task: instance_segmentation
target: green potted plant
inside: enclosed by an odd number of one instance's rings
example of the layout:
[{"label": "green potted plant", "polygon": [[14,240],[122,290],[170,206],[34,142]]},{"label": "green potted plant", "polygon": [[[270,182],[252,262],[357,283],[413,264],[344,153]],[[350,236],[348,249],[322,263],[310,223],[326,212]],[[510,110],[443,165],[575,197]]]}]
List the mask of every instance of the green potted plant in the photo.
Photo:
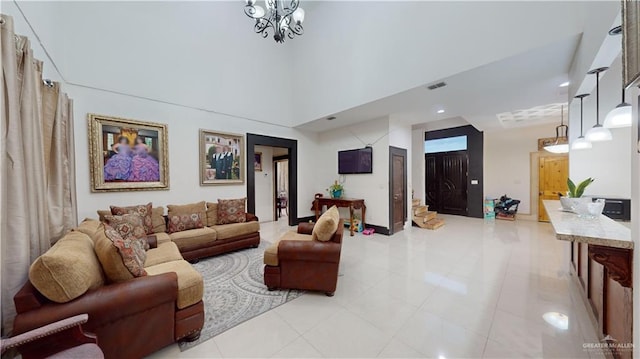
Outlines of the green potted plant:
[{"label": "green potted plant", "polygon": [[343,188],[342,184],[339,184],[337,180],[326,190],[330,193],[331,198],[340,198],[342,197],[344,188]]},{"label": "green potted plant", "polygon": [[567,196],[560,197],[560,199],[563,210],[568,211],[574,211],[578,204],[581,202],[589,200],[590,202],[590,198],[585,199],[581,199],[585,189],[596,180],[590,177],[584,180],[577,185],[568,177],[567,182],[568,189]]}]

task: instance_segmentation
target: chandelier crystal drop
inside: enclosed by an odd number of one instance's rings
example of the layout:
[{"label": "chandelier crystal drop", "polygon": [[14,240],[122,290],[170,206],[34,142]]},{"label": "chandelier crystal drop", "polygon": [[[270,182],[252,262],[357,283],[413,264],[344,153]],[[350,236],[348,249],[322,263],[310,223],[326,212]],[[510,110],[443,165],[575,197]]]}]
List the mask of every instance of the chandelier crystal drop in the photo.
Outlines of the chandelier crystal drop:
[{"label": "chandelier crystal drop", "polygon": [[272,31],[274,40],[279,43],[283,43],[287,37],[292,39],[297,35],[302,35],[304,31],[302,25],[305,16],[305,12],[299,5],[299,0],[265,0],[265,8],[256,4],[256,0],[246,0],[245,14],[255,20],[254,31],[266,38]]}]

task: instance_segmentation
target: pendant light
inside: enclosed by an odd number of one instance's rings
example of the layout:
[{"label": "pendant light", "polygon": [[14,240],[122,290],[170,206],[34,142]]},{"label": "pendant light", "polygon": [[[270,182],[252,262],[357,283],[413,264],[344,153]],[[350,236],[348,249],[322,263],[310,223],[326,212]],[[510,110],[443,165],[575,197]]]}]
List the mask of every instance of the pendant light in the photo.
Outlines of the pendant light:
[{"label": "pendant light", "polygon": [[583,134],[583,98],[589,96],[589,94],[582,94],[574,97],[580,99],[580,136],[575,140],[573,142],[570,149],[574,150],[591,149],[592,147],[591,142],[587,141]]},{"label": "pendant light", "polygon": [[622,92],[622,102],[618,105],[612,110],[608,113],[603,124],[605,128],[619,128],[628,127],[632,126],[632,106],[628,103],[625,102],[625,90],[623,87]]},{"label": "pendant light", "polygon": [[554,153],[569,153],[568,134],[568,126],[564,124],[563,119],[563,106],[561,106],[561,125],[556,126],[556,136],[554,142],[544,147],[546,151]]},{"label": "pendant light", "polygon": [[587,141],[594,142],[608,141],[612,140],[612,135],[609,129],[605,128],[599,122],[599,77],[601,72],[606,71],[609,67],[603,67],[595,69],[588,72],[588,74],[596,74],[596,124],[586,133],[585,137]]}]

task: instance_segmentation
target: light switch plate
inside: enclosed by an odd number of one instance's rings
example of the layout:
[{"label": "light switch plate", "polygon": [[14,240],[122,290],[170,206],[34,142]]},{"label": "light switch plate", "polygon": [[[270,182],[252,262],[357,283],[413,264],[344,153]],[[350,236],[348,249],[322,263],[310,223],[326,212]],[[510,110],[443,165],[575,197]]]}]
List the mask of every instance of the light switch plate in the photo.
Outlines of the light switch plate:
[{"label": "light switch plate", "polygon": [[474,185],[476,185],[480,182],[476,179],[472,179],[474,180],[471,180],[471,184]]}]

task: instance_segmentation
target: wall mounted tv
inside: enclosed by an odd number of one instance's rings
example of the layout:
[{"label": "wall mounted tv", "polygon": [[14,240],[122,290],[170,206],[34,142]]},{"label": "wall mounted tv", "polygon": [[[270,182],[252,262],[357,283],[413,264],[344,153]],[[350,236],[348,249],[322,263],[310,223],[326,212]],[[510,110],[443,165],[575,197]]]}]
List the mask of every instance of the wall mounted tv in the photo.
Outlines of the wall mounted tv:
[{"label": "wall mounted tv", "polygon": [[366,147],[362,149],[347,150],[338,152],[338,174],[357,174],[372,173],[372,147]]}]

